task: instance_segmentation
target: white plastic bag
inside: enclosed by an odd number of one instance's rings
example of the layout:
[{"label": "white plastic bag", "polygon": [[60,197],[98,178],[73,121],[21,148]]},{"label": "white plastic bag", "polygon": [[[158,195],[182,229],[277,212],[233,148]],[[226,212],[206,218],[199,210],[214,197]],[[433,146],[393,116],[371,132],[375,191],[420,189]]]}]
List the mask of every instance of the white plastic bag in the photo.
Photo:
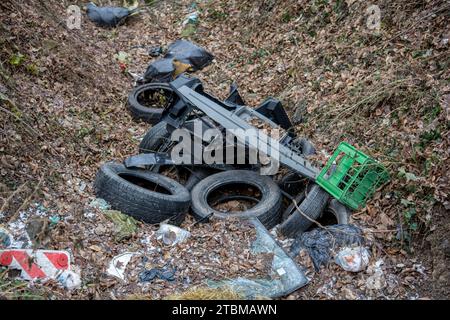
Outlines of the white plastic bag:
[{"label": "white plastic bag", "polygon": [[345,247],[341,249],[338,253],[335,258],[335,262],[345,270],[352,272],[359,272],[365,269],[368,265],[370,256],[368,250],[364,247],[359,246],[357,247]]}]

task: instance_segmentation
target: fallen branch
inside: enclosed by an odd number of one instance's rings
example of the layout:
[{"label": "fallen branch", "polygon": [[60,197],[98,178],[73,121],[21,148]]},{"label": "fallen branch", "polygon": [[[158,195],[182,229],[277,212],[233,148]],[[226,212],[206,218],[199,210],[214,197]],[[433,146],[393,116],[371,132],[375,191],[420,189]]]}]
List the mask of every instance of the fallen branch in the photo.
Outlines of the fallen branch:
[{"label": "fallen branch", "polygon": [[14,221],[22,210],[25,209],[25,208],[29,202],[33,197],[42,184],[42,183],[44,179],[45,175],[42,175],[39,181],[35,187],[32,192],[25,200],[12,216],[10,218],[8,221],[8,224]]},{"label": "fallen branch", "polygon": [[311,218],[303,212],[301,210],[298,206],[296,200],[294,199],[292,199],[292,201],[298,212],[307,219],[313,223],[317,224],[320,228],[327,230],[328,228],[324,226],[317,221]]},{"label": "fallen branch", "polygon": [[14,191],[13,191],[9,197],[4,200],[4,202],[1,207],[0,210],[0,212],[5,212],[8,207],[9,202],[11,201],[14,196],[20,192],[24,188],[27,183],[28,182],[26,182],[21,185]]}]

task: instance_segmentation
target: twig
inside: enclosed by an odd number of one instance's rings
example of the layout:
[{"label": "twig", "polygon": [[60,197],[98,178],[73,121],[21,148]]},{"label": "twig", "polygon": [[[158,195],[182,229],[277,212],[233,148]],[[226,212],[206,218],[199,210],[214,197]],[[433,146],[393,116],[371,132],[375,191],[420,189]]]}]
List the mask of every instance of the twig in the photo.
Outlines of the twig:
[{"label": "twig", "polygon": [[385,40],[385,44],[382,48],[384,49],[388,44],[388,43],[397,38],[412,30],[412,29],[424,20],[429,17],[449,8],[450,6],[448,5],[443,5],[443,6],[428,14],[423,17],[420,18],[415,20],[409,27],[405,28],[399,32],[389,39]]},{"label": "twig", "polygon": [[31,132],[39,137],[40,135],[41,137],[41,133],[37,131],[33,128],[27,123],[22,119],[7,109],[0,106],[0,110],[7,113],[8,114],[12,116],[25,125]]},{"label": "twig", "polygon": [[8,224],[15,220],[19,214],[20,211],[23,210],[35,194],[42,184],[43,180],[46,175],[42,175],[39,181],[35,187],[32,192],[25,200],[12,216],[10,218],[8,221]]},{"label": "twig", "polygon": [[4,200],[4,204],[3,202],[1,209],[0,207],[0,212],[5,212],[5,211],[7,208],[9,203],[15,195],[19,193],[25,186],[28,183],[26,182],[21,185],[14,191],[11,194],[8,198]]},{"label": "twig", "polygon": [[[294,198],[292,201],[298,212],[305,217],[305,218],[319,226],[321,228],[327,231],[333,239],[335,238],[333,234],[329,231],[329,227],[324,226],[317,221],[313,219],[308,216],[303,212],[301,210],[298,206]],[[381,232],[379,233],[386,232],[392,232],[397,230],[381,230],[363,229],[373,233]],[[354,234],[347,232],[343,230],[335,229],[333,227],[333,231],[341,232],[345,234],[353,236]],[[363,234],[360,235],[363,239],[370,240]]]},{"label": "twig", "polygon": [[387,229],[375,230],[366,228],[363,230],[373,233],[383,233],[396,232],[399,230],[393,229]]},{"label": "twig", "polygon": [[214,214],[215,213],[211,213],[206,216],[196,221],[187,227],[187,230],[190,230],[191,227],[195,226],[200,223],[207,220],[213,216]]},{"label": "twig", "polygon": [[324,226],[317,221],[311,218],[307,215],[299,208],[295,199],[292,199],[292,201],[298,212],[302,215],[307,219],[312,222],[316,224],[321,228],[327,230],[328,228]]},{"label": "twig", "polygon": [[[336,116],[334,121],[332,121],[330,125],[335,122],[342,116],[352,111],[361,105],[362,105],[367,102],[371,102],[370,101],[386,91],[386,87],[382,87],[373,94],[361,100],[355,104],[348,108],[341,108],[342,112],[340,113]],[[388,86],[388,91],[389,90],[393,90],[400,86],[403,82],[405,82],[410,79],[402,79],[391,82]],[[391,87],[389,87],[391,85],[395,85]]]}]

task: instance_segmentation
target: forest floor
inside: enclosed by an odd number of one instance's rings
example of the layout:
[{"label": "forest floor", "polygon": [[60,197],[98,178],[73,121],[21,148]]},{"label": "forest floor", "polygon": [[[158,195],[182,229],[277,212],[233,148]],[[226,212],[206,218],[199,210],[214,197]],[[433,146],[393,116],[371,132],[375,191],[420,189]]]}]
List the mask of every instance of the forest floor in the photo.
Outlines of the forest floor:
[{"label": "forest floor", "polygon": [[[71,293],[54,283],[34,284],[12,280],[7,270],[0,270],[0,296],[4,298],[97,299],[164,298],[165,293],[149,286],[122,282],[105,274],[110,258],[125,251],[145,250],[151,243],[144,240],[154,235],[155,227],[139,223],[138,231],[130,241],[115,241],[111,234],[112,223],[90,204],[94,198],[93,181],[100,164],[112,160],[120,161],[137,152],[139,141],[150,126],[132,120],[126,108],[127,95],[133,84],[131,77],[122,71],[116,57],[121,51],[127,54],[127,70],[141,75],[154,59],[147,54],[150,47],[167,45],[179,38],[190,39],[215,55],[214,63],[195,74],[203,81],[205,89],[220,98],[225,98],[231,83],[235,81],[249,106],[255,106],[269,96],[280,98],[294,122],[303,114],[304,122],[296,124],[297,133],[312,140],[321,155],[330,155],[340,141],[347,141],[381,161],[391,173],[391,183],[377,193],[364,209],[353,213],[351,222],[361,227],[370,244],[371,260],[369,268],[361,273],[349,273],[332,264],[316,273],[305,260],[311,282],[286,298],[291,299],[449,299],[450,281],[450,173],[450,2],[435,0],[393,1],[381,0],[376,2],[380,10],[379,28],[372,28],[371,22],[379,23],[365,1],[343,0],[184,1],[158,1],[115,29],[102,29],[88,20],[83,9],[80,29],[67,29],[66,24],[68,1],[52,2],[33,0],[20,2],[6,0],[0,3],[0,200],[0,224],[8,228],[21,228],[34,216],[58,216],[60,221],[34,245],[40,248],[70,250],[84,285]],[[194,10],[199,13],[198,24],[182,26],[186,16]],[[199,227],[198,232],[206,235],[222,226]],[[180,292],[189,287],[189,282],[177,288]],[[233,257],[227,257],[227,263],[234,264]],[[211,236],[206,243],[218,241]],[[75,1],[82,9],[84,3]]]}]

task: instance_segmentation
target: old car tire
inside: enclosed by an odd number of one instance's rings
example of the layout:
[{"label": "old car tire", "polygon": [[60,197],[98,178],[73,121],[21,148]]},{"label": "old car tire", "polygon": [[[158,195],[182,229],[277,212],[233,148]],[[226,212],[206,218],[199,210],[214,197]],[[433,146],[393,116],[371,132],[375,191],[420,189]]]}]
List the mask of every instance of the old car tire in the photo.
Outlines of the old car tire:
[{"label": "old car tire", "polygon": [[149,129],[143,138],[139,145],[139,153],[149,153],[161,151],[160,148],[164,142],[170,139],[170,134],[166,127],[166,122],[161,121]]},{"label": "old car tire", "polygon": [[348,224],[349,218],[351,214],[351,211],[344,205],[337,200],[336,199],[332,199],[329,203],[327,207],[324,211],[327,212],[331,212],[335,217],[337,221],[337,224]]},{"label": "old car tire", "polygon": [[[192,206],[192,210],[194,217],[198,220],[204,220],[212,213],[214,217],[224,219],[232,217],[240,219],[247,219],[255,217],[259,219],[268,229],[272,228],[279,223],[281,216],[281,205],[282,201],[280,189],[274,181],[267,176],[262,176],[254,172],[246,170],[231,170],[212,175],[204,179],[195,185],[191,192]],[[213,209],[208,202],[208,196],[214,191],[225,185],[242,184],[251,186],[257,188],[261,194],[261,198],[256,205],[245,211],[239,211],[230,213],[226,213]]]},{"label": "old car tire", "polygon": [[[298,205],[300,210],[307,216],[311,219],[316,220],[321,214],[327,204],[329,198],[329,194],[325,191],[318,185],[314,184],[311,189],[307,194],[304,200]],[[287,237],[294,238],[299,234],[305,231],[311,226],[313,222],[296,210],[280,225],[280,230],[283,235]]]},{"label": "old car tire", "polygon": [[192,171],[184,186],[185,186],[187,190],[191,191],[194,187],[197,184],[202,180],[208,176],[210,175],[210,171],[202,168],[195,168],[197,169],[193,170]]},{"label": "old car tire", "polygon": [[[333,198],[328,204],[328,205],[323,211],[322,216],[326,214],[332,214],[336,218],[337,224],[348,224],[349,218],[352,212],[348,208],[337,200]],[[282,214],[282,221],[287,220],[291,214],[297,210],[294,203],[291,203]],[[297,205],[301,203],[305,198],[306,196],[306,190],[302,191],[304,192],[299,193],[295,199]]]},{"label": "old car tire", "polygon": [[279,185],[280,189],[293,197],[294,197],[300,193],[305,191],[307,186],[308,186],[308,178],[303,177],[297,173],[293,171],[289,172],[280,179],[277,183]]},{"label": "old car tire", "polygon": [[[153,124],[158,123],[160,119],[163,111],[166,106],[171,103],[172,99],[175,94],[172,88],[168,84],[162,83],[147,83],[139,86],[133,89],[130,93],[128,97],[128,106],[133,118],[142,120],[149,123]],[[167,99],[167,101],[163,103],[157,103],[149,105],[145,103],[146,95],[147,97],[151,94],[157,92],[161,92]]]},{"label": "old car tire", "polygon": [[[153,224],[169,219],[179,223],[188,211],[190,204],[190,195],[187,189],[176,181],[162,175],[148,171],[127,169],[124,165],[112,162],[108,162],[101,167],[97,174],[94,186],[97,197],[102,198],[108,202],[112,208],[120,211],[142,221]],[[160,190],[155,190],[157,186]]]},{"label": "old car tire", "polygon": [[[291,203],[285,210],[282,215],[282,221],[284,221],[288,219],[291,214],[297,210],[295,205],[294,202],[291,202]],[[294,199],[298,206],[306,197],[306,190],[303,190],[305,191],[299,193]]]}]

